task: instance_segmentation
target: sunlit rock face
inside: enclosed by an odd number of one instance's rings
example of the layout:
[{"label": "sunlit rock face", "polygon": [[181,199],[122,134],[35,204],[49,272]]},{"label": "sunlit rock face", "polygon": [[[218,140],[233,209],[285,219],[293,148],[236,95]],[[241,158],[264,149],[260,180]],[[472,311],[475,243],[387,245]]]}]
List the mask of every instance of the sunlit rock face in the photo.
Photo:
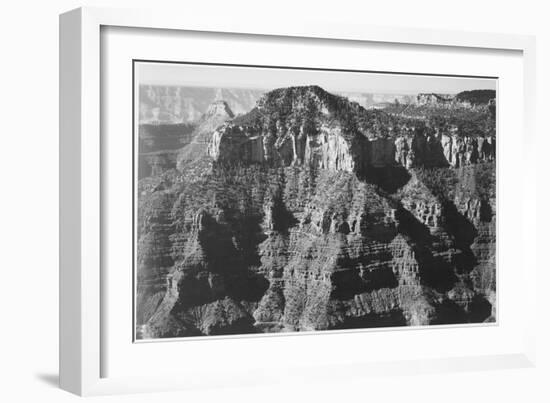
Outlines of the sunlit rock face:
[{"label": "sunlit rock face", "polygon": [[295,87],[268,92],[248,114],[234,118],[223,103],[212,105],[211,113],[195,131],[198,146],[185,145],[178,152],[178,166],[138,182],[137,325],[142,337],[179,337],[230,334],[407,326],[494,321],[496,312],[495,247],[496,200],[493,138],[491,134],[468,139],[458,133],[416,130],[387,137],[380,133],[373,120],[387,118],[316,87]]},{"label": "sunlit rock face", "polygon": [[369,167],[380,168],[398,165],[408,168],[423,166],[428,167],[450,166],[457,167],[479,162],[492,161],[495,154],[494,137],[462,137],[454,133],[442,134],[424,133],[419,131],[390,138],[382,136],[363,124],[370,112],[337,96],[328,93],[318,87],[298,87],[274,91],[265,95],[251,112],[220,127],[213,134],[207,153],[217,161],[241,161],[251,163],[267,163],[272,166],[286,166],[305,165],[312,168],[339,170],[361,174]]},{"label": "sunlit rock face", "polygon": [[241,161],[249,163],[266,163],[272,166],[290,166],[303,165],[313,168],[354,172],[364,164],[363,158],[366,150],[366,139],[356,127],[348,126],[346,119],[352,119],[351,109],[346,116],[338,117],[337,108],[352,108],[343,98],[327,93],[319,87],[297,87],[295,88],[274,91],[261,98],[256,108],[245,116],[238,118],[219,128],[214,134],[208,152],[211,157],[218,161]]}]

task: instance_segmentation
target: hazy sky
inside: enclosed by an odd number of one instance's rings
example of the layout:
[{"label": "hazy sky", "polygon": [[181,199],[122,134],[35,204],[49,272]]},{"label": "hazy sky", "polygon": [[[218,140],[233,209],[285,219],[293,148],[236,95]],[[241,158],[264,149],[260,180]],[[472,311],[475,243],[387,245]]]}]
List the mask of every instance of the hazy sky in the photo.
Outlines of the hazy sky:
[{"label": "hazy sky", "polygon": [[465,90],[478,89],[496,89],[496,79],[444,77],[420,75],[405,75],[382,73],[319,71],[270,68],[194,65],[167,63],[136,62],[136,81],[140,84],[238,88],[258,89],[269,90],[282,87],[306,85],[318,85],[328,91],[337,92],[355,92],[401,94],[413,94],[425,92],[446,93],[457,93]]}]

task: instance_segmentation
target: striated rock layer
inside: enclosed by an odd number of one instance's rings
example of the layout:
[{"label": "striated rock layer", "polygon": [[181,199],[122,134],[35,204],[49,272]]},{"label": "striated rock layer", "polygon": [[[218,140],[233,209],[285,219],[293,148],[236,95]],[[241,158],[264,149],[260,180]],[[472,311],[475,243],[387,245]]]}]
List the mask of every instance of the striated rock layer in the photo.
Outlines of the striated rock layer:
[{"label": "striated rock layer", "polygon": [[[147,218],[139,229],[141,235],[138,256],[140,275],[156,283],[155,292],[147,291],[138,311],[138,323],[146,326],[149,337],[161,337],[269,331],[312,330],[363,327],[475,322],[491,319],[495,293],[494,241],[495,237],[493,199],[454,190],[454,203],[438,197],[413,174],[411,181],[394,197],[382,197],[375,186],[360,180],[352,172],[323,170],[313,171],[303,167],[265,168],[256,167],[242,168],[215,167],[212,173],[193,183],[164,184],[146,195],[140,209]],[[472,166],[463,168],[461,175],[472,175]],[[465,221],[464,227],[457,225],[457,220]]]},{"label": "striated rock layer", "polygon": [[[268,332],[343,329],[390,326],[408,326],[495,321],[495,208],[496,204],[494,154],[483,149],[484,136],[469,140],[444,134],[428,135],[419,131],[409,136],[386,138],[373,136],[372,121],[358,105],[331,95],[316,87],[299,87],[268,93],[250,114],[233,119],[217,128],[206,123],[196,134],[199,146],[191,153],[183,147],[178,153],[178,169],[168,170],[140,181],[138,190],[137,317],[138,337],[149,338]],[[211,109],[218,122],[232,118],[222,103]]]}]

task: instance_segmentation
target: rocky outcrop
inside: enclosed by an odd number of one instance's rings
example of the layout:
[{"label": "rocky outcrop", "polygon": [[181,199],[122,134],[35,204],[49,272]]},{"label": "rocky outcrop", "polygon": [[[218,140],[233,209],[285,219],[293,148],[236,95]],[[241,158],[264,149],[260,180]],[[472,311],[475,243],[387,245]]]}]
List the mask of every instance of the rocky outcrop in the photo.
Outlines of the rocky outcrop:
[{"label": "rocky outcrop", "polygon": [[494,107],[496,103],[496,90],[471,90],[469,91],[464,91],[459,93],[455,96],[455,100],[463,106],[470,107],[485,106],[489,105]]},{"label": "rocky outcrop", "polygon": [[[161,211],[154,216],[171,217],[169,243],[173,265],[165,283],[166,290],[161,303],[153,293],[150,305],[158,304],[156,311],[140,324],[150,337],[172,337],[215,334],[336,329],[342,328],[459,323],[490,318],[495,286],[487,276],[494,271],[490,250],[483,251],[482,243],[494,241],[494,234],[488,227],[484,235],[462,239],[452,226],[456,212],[473,221],[480,213],[476,203],[463,200],[455,210],[439,199],[416,177],[398,195],[399,202],[379,195],[374,186],[359,180],[353,173],[325,169],[313,172],[301,166],[278,169],[252,166],[247,168],[219,168],[191,186],[176,186],[160,199],[174,202],[160,205]],[[251,186],[234,186],[244,177]],[[213,189],[215,197],[205,197],[205,189]],[[159,226],[159,237],[167,227]]]},{"label": "rocky outcrop", "polygon": [[494,137],[488,137],[480,136],[476,138],[467,136],[465,137],[441,135],[441,144],[443,149],[443,153],[450,166],[455,167],[459,167],[480,162],[487,162],[494,161],[496,153],[496,141]]},{"label": "rocky outcrop", "polygon": [[[256,109],[248,114],[221,127],[215,132],[208,150],[209,155],[218,161],[240,161],[248,163],[267,163],[274,166],[292,166],[300,164],[321,169],[342,170],[350,172],[358,169],[363,163],[362,158],[364,153],[365,139],[360,133],[355,124],[348,121],[353,118],[350,104],[342,98],[327,93],[319,87],[298,87],[289,89],[270,92],[259,101]],[[345,107],[350,109],[340,117]]]},{"label": "rocky outcrop", "polygon": [[[137,326],[140,337],[181,337],[207,335],[463,323],[494,321],[496,312],[495,249],[496,200],[493,139],[463,138],[457,134],[417,130],[393,137],[372,136],[362,108],[314,87],[299,87],[268,93],[250,114],[232,118],[226,104],[216,103],[197,128],[197,148],[186,156],[183,148],[178,155],[178,169],[139,181]],[[405,171],[405,180],[390,188],[371,181],[373,177]],[[208,169],[196,176],[193,169],[212,158]]]},{"label": "rocky outcrop", "polygon": [[426,93],[422,93],[417,95],[416,102],[419,105],[428,105],[435,106],[433,105],[444,106],[451,106],[455,98],[453,95],[448,94]]},{"label": "rocky outcrop", "polygon": [[[306,165],[311,168],[337,170],[356,173],[364,176],[369,167],[379,168],[399,165],[406,168],[448,166],[458,167],[483,161],[493,161],[495,153],[495,141],[493,137],[463,137],[456,133],[443,134],[420,130],[394,137],[374,137],[361,124],[367,111],[357,105],[330,94],[317,87],[301,87],[280,92],[269,93],[259,101],[257,109],[241,118],[227,123],[216,130],[208,147],[208,154],[216,161],[239,161],[247,163],[267,163],[273,166],[285,166]],[[288,105],[288,114],[280,114],[281,105]],[[273,104],[278,105],[275,113]]]},{"label": "rocky outcrop", "polygon": [[177,168],[181,170],[185,169],[187,165],[202,158],[207,154],[207,150],[213,139],[213,134],[217,128],[230,119],[234,118],[233,112],[225,101],[216,101],[210,105],[205,113],[198,122],[192,136],[190,143],[180,149],[177,156]]},{"label": "rocky outcrop", "polygon": [[496,90],[473,90],[471,91],[464,91],[455,95],[447,94],[426,93],[418,94],[416,100],[417,105],[432,106],[448,108],[458,107],[469,108],[485,107],[489,105],[494,105],[496,98]]}]

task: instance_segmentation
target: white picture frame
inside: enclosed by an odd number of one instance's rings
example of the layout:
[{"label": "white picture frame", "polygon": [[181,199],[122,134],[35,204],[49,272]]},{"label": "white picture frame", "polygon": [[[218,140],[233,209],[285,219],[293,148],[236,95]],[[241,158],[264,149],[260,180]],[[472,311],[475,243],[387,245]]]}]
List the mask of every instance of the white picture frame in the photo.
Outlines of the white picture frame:
[{"label": "white picture frame", "polygon": [[[503,353],[448,357],[441,356],[372,362],[361,358],[342,364],[316,365],[305,375],[297,358],[283,372],[268,368],[262,373],[257,371],[246,376],[246,368],[240,368],[231,373],[220,373],[209,380],[176,374],[153,376],[104,376],[102,357],[106,354],[101,318],[108,314],[102,295],[102,276],[103,252],[101,221],[103,178],[107,175],[102,164],[101,67],[101,27],[124,27],[247,35],[255,35],[257,39],[273,37],[291,38],[296,41],[311,39],[408,45],[474,49],[480,52],[495,50],[520,52],[522,61],[523,106],[522,160],[529,161],[534,149],[535,55],[535,39],[529,36],[365,26],[311,21],[281,24],[275,21],[239,18],[207,19],[164,11],[82,8],[60,15],[60,384],[63,389],[81,395],[145,392],[238,384],[242,386],[262,382],[292,382],[297,379],[338,379],[376,374],[399,374],[533,366],[535,361],[535,283],[519,291],[531,313],[522,324],[514,324],[524,335],[523,343]],[[536,232],[534,211],[528,208],[529,199],[525,190],[522,197],[521,251],[499,250],[501,260],[509,253],[521,253],[522,261],[521,270],[524,278],[536,278],[537,265],[532,254],[526,253]],[[526,163],[521,172],[524,189],[535,189],[535,176],[529,174],[533,169]]]}]

